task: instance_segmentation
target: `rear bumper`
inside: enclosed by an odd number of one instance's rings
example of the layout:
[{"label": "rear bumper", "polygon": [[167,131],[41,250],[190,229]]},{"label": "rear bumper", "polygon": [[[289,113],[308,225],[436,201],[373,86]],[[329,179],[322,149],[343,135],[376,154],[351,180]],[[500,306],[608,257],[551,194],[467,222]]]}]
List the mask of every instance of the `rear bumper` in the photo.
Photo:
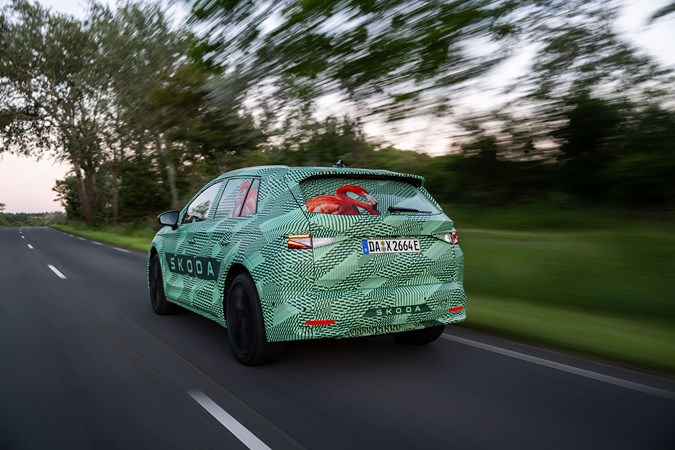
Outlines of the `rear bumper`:
[{"label": "rear bumper", "polygon": [[[266,331],[268,341],[286,341],[325,338],[344,338],[385,334],[465,321],[467,300],[463,287],[459,282],[450,283],[382,288],[354,291],[343,290],[339,291],[332,290],[320,291],[294,298],[263,301],[265,313]],[[307,321],[319,321],[323,325],[307,325]],[[460,310],[450,311],[450,308],[457,309],[461,306]]]}]

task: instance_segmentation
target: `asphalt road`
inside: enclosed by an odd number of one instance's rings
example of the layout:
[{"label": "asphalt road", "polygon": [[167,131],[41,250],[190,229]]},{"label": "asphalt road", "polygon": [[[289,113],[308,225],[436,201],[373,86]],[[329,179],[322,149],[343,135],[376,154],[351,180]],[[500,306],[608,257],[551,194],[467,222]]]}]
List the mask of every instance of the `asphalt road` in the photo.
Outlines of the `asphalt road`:
[{"label": "asphalt road", "polygon": [[78,448],[168,449],[233,448],[392,449],[551,449],[675,449],[675,381],[519,344],[454,327],[447,327],[444,338],[424,348],[397,345],[390,337],[293,343],[278,364],[253,368],[241,367],[230,354],[224,328],[189,311],[161,318],[152,312],[145,280],[145,255],[87,241],[46,228],[0,229],[0,449]]}]

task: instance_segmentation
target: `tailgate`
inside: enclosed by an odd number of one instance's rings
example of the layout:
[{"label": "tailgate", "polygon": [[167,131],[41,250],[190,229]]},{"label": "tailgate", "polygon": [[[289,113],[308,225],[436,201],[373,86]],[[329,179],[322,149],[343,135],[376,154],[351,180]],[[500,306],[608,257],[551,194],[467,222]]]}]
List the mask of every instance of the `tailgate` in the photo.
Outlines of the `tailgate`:
[{"label": "tailgate", "polygon": [[344,290],[363,290],[388,287],[426,285],[452,282],[455,275],[455,246],[439,238],[453,229],[453,224],[442,212],[435,202],[425,192],[410,184],[399,180],[322,178],[300,182],[314,245],[313,252],[316,284],[319,289]]}]

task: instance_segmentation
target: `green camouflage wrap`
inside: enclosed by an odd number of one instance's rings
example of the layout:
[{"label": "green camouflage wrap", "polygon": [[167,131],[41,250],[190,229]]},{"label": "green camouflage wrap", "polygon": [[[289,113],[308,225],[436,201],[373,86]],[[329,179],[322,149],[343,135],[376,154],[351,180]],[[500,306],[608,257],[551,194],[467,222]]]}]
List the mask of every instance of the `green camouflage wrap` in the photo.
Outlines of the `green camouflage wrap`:
[{"label": "green camouflage wrap", "polygon": [[[257,212],[251,216],[214,219],[216,207],[211,209],[208,220],[181,224],[174,230],[165,226],[155,236],[149,254],[150,259],[156,252],[160,258],[167,299],[227,326],[222,305],[232,273],[246,269],[253,278],[260,298],[268,342],[333,337],[353,337],[398,332],[457,322],[465,319],[467,299],[463,287],[463,255],[460,246],[442,239],[454,230],[453,224],[423,187],[423,179],[418,176],[379,170],[335,168],[291,168],[284,166],[267,166],[239,170],[225,173],[204,187],[200,193],[223,180],[259,180]],[[346,215],[309,212],[305,202],[311,198],[330,198],[344,185],[358,185],[378,201],[370,214],[361,207],[358,214]],[[363,239],[418,239],[420,249],[418,253],[365,254]],[[288,236],[304,234],[324,239],[326,243],[311,249],[288,249]],[[400,198],[411,198],[403,206],[424,212],[387,212]],[[306,321],[336,320],[325,326],[307,326]],[[218,205],[224,185],[212,203]],[[180,222],[187,212],[187,206],[181,213]]]}]

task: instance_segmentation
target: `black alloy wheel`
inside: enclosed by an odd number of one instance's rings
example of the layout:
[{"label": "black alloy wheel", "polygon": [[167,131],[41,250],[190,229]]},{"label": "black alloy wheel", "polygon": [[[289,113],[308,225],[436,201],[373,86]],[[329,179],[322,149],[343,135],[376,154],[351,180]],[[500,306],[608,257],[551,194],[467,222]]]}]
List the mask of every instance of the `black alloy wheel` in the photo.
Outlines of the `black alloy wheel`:
[{"label": "black alloy wheel", "polygon": [[162,274],[159,257],[156,253],[153,257],[151,261],[149,282],[150,286],[150,294],[151,304],[154,312],[159,315],[166,315],[174,313],[178,307],[175,304],[168,302],[165,296]]},{"label": "black alloy wheel", "polygon": [[251,366],[271,363],[279,358],[283,347],[283,343],[267,342],[262,311],[258,294],[253,281],[248,273],[243,273],[236,276],[230,286],[226,306],[226,321],[230,346],[235,357],[242,364]]}]

